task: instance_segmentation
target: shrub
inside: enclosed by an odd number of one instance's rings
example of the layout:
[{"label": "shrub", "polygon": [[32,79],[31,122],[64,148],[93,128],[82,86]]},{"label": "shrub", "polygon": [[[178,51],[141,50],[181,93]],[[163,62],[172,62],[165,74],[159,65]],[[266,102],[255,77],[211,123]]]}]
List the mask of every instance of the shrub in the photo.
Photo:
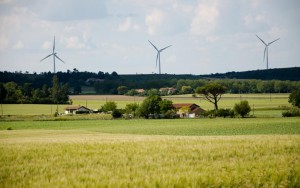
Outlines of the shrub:
[{"label": "shrub", "polygon": [[121,118],[122,117],[122,113],[125,111],[121,109],[117,109],[113,111],[112,110],[112,114],[113,118]]},{"label": "shrub", "polygon": [[216,116],[226,118],[226,117],[230,117],[233,118],[234,116],[234,111],[230,109],[219,109],[218,111],[217,109]]},{"label": "shrub", "polygon": [[300,116],[300,109],[296,107],[293,107],[288,110],[282,112],[282,116],[285,117],[295,117]]},{"label": "shrub", "polygon": [[238,114],[243,118],[247,115],[248,115],[251,110],[251,108],[248,102],[249,101],[242,101],[239,103],[235,104],[234,109],[234,111]]},{"label": "shrub", "polygon": [[293,91],[290,95],[289,97],[289,101],[287,101],[293,105],[293,106],[298,107],[300,108],[300,88],[297,88],[299,89]]},{"label": "shrub", "polygon": [[117,104],[113,101],[110,101],[106,102],[102,107],[101,105],[101,109],[99,111],[107,112],[111,111],[115,111],[117,108]]}]

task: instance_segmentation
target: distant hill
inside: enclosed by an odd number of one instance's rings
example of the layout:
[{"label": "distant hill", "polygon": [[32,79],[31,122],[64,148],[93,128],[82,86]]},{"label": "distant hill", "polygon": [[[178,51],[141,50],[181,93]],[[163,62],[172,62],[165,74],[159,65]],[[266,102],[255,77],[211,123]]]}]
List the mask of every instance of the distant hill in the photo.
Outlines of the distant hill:
[{"label": "distant hill", "polygon": [[[265,70],[258,70],[239,72],[232,72],[211,74],[203,75],[181,74],[137,74],[119,75],[115,72],[110,74],[99,71],[98,73],[88,72],[79,72],[78,70],[71,72],[72,71],[64,72],[58,72],[57,75],[61,83],[69,83],[70,87],[77,85],[86,85],[86,80],[102,80],[106,82],[118,82],[118,84],[127,83],[130,87],[130,83],[135,84],[136,87],[145,87],[145,85],[149,85],[150,88],[155,85],[158,87],[162,87],[170,85],[174,85],[177,81],[181,79],[185,80],[210,79],[246,79],[269,80],[281,80],[300,81],[300,67],[294,67],[290,68],[281,68]],[[40,87],[44,84],[51,85],[53,74],[49,72],[46,72],[38,74],[33,74],[17,72],[9,72],[5,71],[0,73],[0,83],[6,83],[12,81],[19,84],[28,83],[32,83],[34,87]]]},{"label": "distant hill", "polygon": [[280,68],[264,70],[258,70],[239,72],[235,72],[219,73],[207,75],[202,75],[203,77],[210,78],[214,78],[225,79],[223,78],[232,79],[250,79],[269,80],[282,80],[299,81],[300,79],[300,67],[292,67],[290,68]]}]

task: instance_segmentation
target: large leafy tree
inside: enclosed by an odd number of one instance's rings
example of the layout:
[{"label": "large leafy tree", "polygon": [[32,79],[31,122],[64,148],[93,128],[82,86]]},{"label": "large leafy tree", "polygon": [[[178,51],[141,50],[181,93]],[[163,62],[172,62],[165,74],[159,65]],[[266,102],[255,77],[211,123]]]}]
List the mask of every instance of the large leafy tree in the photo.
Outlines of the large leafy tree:
[{"label": "large leafy tree", "polygon": [[215,109],[218,110],[218,103],[221,98],[222,94],[224,94],[226,92],[226,88],[223,86],[217,83],[211,83],[202,87],[198,87],[196,90],[196,93],[202,95],[204,95],[204,99],[214,104]]},{"label": "large leafy tree", "polygon": [[162,100],[162,98],[160,96],[156,95],[151,95],[147,97],[140,106],[139,111],[139,115],[147,119],[148,119],[150,114],[159,114],[160,112],[160,103]]},{"label": "large leafy tree", "polygon": [[299,89],[293,91],[289,96],[289,103],[290,103],[294,106],[300,108],[300,88],[297,88]]}]

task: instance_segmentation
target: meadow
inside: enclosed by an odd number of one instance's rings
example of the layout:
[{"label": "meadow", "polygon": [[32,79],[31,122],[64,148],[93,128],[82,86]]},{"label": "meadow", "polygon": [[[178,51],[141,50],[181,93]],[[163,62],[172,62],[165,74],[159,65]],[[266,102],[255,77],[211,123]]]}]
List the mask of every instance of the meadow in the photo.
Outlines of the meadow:
[{"label": "meadow", "polygon": [[[42,118],[48,113],[50,105],[4,105],[4,112],[20,115],[20,120],[0,121],[0,187],[300,187],[300,118],[284,118],[280,117],[282,106],[288,106],[287,95],[274,95],[270,102],[268,96],[256,95],[248,95],[247,101],[252,101],[257,108],[254,113],[262,117],[253,118],[179,119],[167,120],[163,119],[151,120],[140,119],[128,120],[123,119],[115,120],[102,120],[100,116],[93,120],[77,119],[66,121],[56,121]],[[143,98],[107,96],[89,96],[88,100],[83,96],[73,96],[72,98],[75,104],[85,104],[99,106],[109,100],[116,101],[120,108],[130,102],[141,102]],[[200,104],[201,107],[209,107],[213,105],[187,95],[185,96],[173,96],[172,101],[177,102],[190,102]],[[239,95],[230,95],[221,100],[220,107],[232,106],[241,99]],[[29,119],[22,120],[22,116]],[[243,100],[247,97],[243,95]],[[81,118],[86,116],[77,116]]]},{"label": "meadow", "polygon": [[[290,105],[288,102],[288,98],[289,94],[271,94],[271,98],[269,94],[225,94],[219,102],[219,108],[233,108],[234,104],[242,100],[248,100],[249,103],[254,110],[250,114],[259,117],[281,117],[282,109]],[[123,108],[129,103],[140,103],[146,98],[142,97],[125,96],[115,95],[73,95],[69,97],[73,100],[73,105],[79,105],[86,106],[91,109],[99,109],[107,101],[115,101],[119,108]],[[4,115],[40,115],[42,114],[47,115],[54,114],[57,108],[60,113],[64,113],[64,108],[68,105],[62,105],[24,104],[2,104],[0,113]],[[171,100],[175,103],[196,103],[202,108],[206,110],[211,110],[214,108],[212,104],[201,98],[196,98],[189,95],[180,95],[178,96],[167,96],[162,98],[166,99]]]}]

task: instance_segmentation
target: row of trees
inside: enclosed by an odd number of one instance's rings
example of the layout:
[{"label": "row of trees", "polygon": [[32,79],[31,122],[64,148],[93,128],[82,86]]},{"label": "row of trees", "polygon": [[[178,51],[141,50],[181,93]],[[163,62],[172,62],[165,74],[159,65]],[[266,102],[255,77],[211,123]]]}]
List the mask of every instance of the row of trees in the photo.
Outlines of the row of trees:
[{"label": "row of trees", "polygon": [[69,88],[68,84],[60,84],[57,76],[53,76],[52,81],[52,87],[50,87],[46,84],[45,84],[40,88],[33,88],[32,83],[25,83],[21,85],[19,85],[14,82],[8,82],[4,84],[0,83],[0,97],[1,103],[11,103],[16,104],[20,103],[35,104],[65,104],[69,103]]},{"label": "row of trees", "polygon": [[117,106],[115,102],[111,101],[106,102],[99,110],[101,112],[108,112],[112,113],[113,117],[117,118],[122,116],[123,115],[130,118],[135,117],[142,117],[147,119],[152,118],[173,118],[177,117],[175,109],[173,107],[173,102],[169,100],[163,99],[160,96],[156,95],[150,95],[144,100],[142,104],[138,105],[137,103],[130,103],[126,105],[125,109],[117,109]]},{"label": "row of trees", "polygon": [[[99,71],[98,73],[86,72],[81,72],[77,69],[69,70],[66,72],[58,72],[57,76],[62,83],[68,83],[74,94],[84,93],[83,86],[89,86],[89,90],[92,89],[99,94],[116,94],[120,93],[118,87],[123,86],[127,88],[127,92],[132,95],[132,90],[141,88],[146,90],[155,89],[159,89],[165,87],[171,87],[176,88],[175,94],[195,93],[196,88],[203,86],[211,82],[216,82],[227,87],[227,92],[232,93],[287,93],[292,91],[296,88],[300,86],[300,68],[288,68],[290,69],[268,70],[261,70],[226,74],[202,75],[172,75],[164,74],[160,75],[154,74],[142,75],[119,75],[115,72],[110,73],[106,73]],[[18,85],[22,85],[26,83],[31,83],[33,88],[42,88],[44,84],[51,85],[53,74],[49,72],[34,74],[15,72],[0,72],[0,82],[5,83],[13,81]],[[250,75],[261,75],[254,77]],[[164,93],[162,95],[171,94],[169,93]],[[263,80],[267,78],[271,81]],[[249,75],[247,76],[238,76],[240,75]],[[268,77],[264,77],[264,75],[268,75]]]},{"label": "row of trees", "polygon": [[[173,90],[160,90],[160,88],[154,88],[148,89],[143,92],[139,92],[135,89],[133,89],[125,85],[118,86],[114,92],[116,86],[112,84],[104,83],[98,83],[98,87],[105,87],[107,84],[109,88],[108,92],[111,91],[120,95],[139,96],[148,96],[152,94],[155,94],[163,96],[167,95],[188,94],[192,94],[197,92],[197,88],[202,87],[209,84],[219,84],[226,87],[226,92],[231,93],[288,93],[300,87],[300,81],[285,81],[273,80],[269,81],[255,80],[212,80],[201,79],[199,80],[177,80],[176,85],[170,86]],[[100,91],[99,89],[96,91]]]}]

